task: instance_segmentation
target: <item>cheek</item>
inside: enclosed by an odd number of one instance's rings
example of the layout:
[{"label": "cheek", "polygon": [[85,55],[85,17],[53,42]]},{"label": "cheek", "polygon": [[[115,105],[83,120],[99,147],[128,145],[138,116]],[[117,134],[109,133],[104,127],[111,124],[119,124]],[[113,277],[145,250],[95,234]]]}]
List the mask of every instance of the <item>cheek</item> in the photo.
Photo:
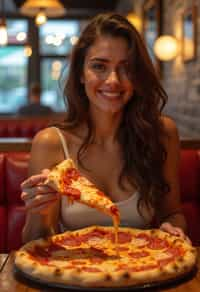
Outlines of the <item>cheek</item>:
[{"label": "cheek", "polygon": [[131,97],[133,95],[134,91],[134,87],[132,83],[130,82],[128,82],[126,86],[127,92],[127,94]]},{"label": "cheek", "polygon": [[87,72],[84,76],[84,82],[83,82],[85,87],[86,93],[89,89],[90,92],[90,90],[94,90],[95,88],[98,84],[99,83],[98,80],[95,75],[89,72]]}]

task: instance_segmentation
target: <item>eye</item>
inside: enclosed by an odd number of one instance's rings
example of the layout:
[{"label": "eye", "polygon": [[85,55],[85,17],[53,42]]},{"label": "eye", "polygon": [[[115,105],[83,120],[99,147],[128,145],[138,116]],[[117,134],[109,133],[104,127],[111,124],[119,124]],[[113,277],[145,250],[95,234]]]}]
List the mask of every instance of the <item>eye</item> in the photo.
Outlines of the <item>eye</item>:
[{"label": "eye", "polygon": [[101,72],[105,71],[106,67],[103,63],[94,63],[91,65],[94,70]]},{"label": "eye", "polygon": [[119,71],[120,73],[129,77],[131,74],[130,66],[128,64],[124,64],[120,66]]}]

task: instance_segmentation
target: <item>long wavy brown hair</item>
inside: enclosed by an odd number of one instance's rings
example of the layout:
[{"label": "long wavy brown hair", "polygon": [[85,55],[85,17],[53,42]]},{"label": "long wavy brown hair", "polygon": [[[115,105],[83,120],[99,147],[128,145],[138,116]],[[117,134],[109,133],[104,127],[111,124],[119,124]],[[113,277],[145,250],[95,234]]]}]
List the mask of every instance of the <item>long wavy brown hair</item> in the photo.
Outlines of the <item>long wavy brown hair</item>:
[{"label": "long wavy brown hair", "polygon": [[82,154],[86,151],[93,138],[93,126],[89,114],[89,103],[85,92],[84,85],[79,81],[82,74],[85,57],[87,53],[88,48],[93,45],[96,39],[100,36],[122,37],[128,42],[129,46],[130,69],[134,86],[134,91],[133,96],[125,107],[122,120],[119,128],[117,137],[123,153],[123,165],[119,180],[120,187],[124,189],[124,183],[125,179],[141,193],[141,198],[138,204],[138,210],[142,201],[149,207],[155,207],[169,190],[169,186],[164,177],[163,172],[163,166],[166,159],[166,151],[162,142],[165,135],[164,128],[161,119],[161,112],[167,100],[167,96],[159,81],[143,41],[138,32],[126,18],[116,13],[107,13],[105,14],[100,14],[93,18],[82,33],[72,52],[68,78],[67,78],[64,90],[65,100],[67,107],[67,116],[65,121],[61,128],[68,129],[72,129],[78,126],[82,123],[86,123],[88,127],[88,134],[80,148],[78,154],[78,162],[81,163]]}]

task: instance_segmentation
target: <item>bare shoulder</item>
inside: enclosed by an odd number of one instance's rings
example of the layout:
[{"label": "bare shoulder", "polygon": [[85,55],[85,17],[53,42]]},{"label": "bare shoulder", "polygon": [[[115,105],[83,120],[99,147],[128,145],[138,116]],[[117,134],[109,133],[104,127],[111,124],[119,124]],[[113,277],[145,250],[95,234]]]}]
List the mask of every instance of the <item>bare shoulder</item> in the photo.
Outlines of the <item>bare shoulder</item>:
[{"label": "bare shoulder", "polygon": [[48,147],[48,149],[54,148],[60,145],[60,139],[54,127],[48,127],[50,128],[46,128],[40,131],[35,135],[33,139],[32,146],[38,147],[36,146],[38,146],[42,148],[45,147],[45,148]]},{"label": "bare shoulder", "polygon": [[169,136],[178,135],[178,131],[175,121],[171,118],[166,116],[162,116],[161,119],[162,122],[165,130],[166,132]]},{"label": "bare shoulder", "polygon": [[163,123],[164,130],[166,135],[165,136],[164,141],[163,141],[166,146],[170,144],[179,144],[179,135],[177,127],[175,121],[169,117],[165,116],[162,116],[161,119],[162,125]]},{"label": "bare shoulder", "polygon": [[42,169],[47,168],[51,168],[56,164],[60,162],[64,159],[64,154],[62,144],[60,140],[60,138],[55,128],[51,127],[42,130],[37,133],[34,138],[32,143],[31,154],[30,163],[30,167],[29,171],[31,175],[40,172]]}]

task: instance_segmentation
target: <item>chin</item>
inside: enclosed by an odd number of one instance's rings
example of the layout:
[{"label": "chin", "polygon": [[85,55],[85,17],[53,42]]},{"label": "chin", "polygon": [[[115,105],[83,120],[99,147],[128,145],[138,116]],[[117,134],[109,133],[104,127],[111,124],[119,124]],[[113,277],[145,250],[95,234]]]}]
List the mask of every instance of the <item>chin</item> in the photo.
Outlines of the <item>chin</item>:
[{"label": "chin", "polygon": [[121,113],[123,111],[124,107],[125,106],[117,106],[115,107],[107,107],[101,108],[101,112],[102,111],[106,113],[114,114]]}]

